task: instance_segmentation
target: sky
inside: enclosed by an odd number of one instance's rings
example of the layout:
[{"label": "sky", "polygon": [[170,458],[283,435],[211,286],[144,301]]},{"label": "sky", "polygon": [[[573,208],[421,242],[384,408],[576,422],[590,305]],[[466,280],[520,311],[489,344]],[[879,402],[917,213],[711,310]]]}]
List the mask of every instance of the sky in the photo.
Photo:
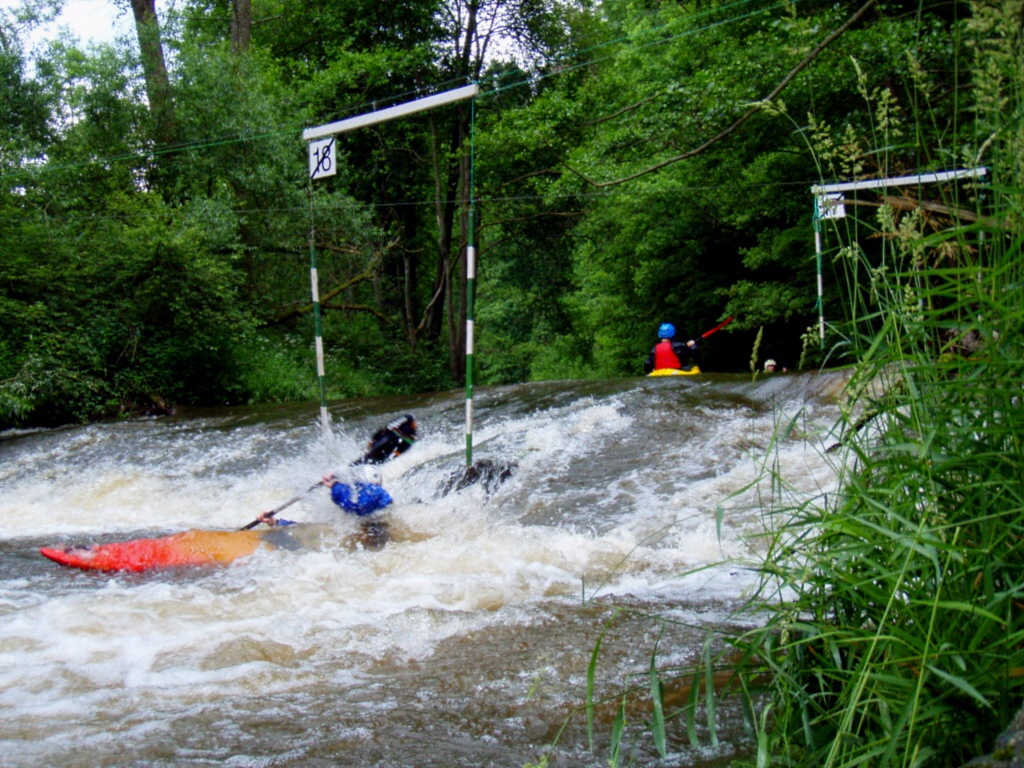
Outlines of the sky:
[{"label": "sky", "polygon": [[[56,23],[36,32],[32,36],[30,48],[41,42],[55,37],[59,27],[65,26],[84,43],[91,42],[113,42],[116,36],[126,34],[134,34],[134,27],[130,11],[119,12],[113,0],[65,0],[63,13]],[[5,9],[15,8],[20,4],[19,0],[0,0],[0,8]],[[158,14],[165,3],[158,0],[157,4]]]}]

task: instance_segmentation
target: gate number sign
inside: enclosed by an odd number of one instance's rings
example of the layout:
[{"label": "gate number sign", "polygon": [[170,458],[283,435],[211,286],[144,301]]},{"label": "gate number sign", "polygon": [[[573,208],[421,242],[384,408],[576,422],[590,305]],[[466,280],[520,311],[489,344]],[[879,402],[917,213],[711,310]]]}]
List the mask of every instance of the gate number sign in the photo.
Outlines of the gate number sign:
[{"label": "gate number sign", "polygon": [[334,150],[335,138],[331,137],[323,140],[309,142],[309,173],[311,179],[317,179],[335,175],[337,170]]}]

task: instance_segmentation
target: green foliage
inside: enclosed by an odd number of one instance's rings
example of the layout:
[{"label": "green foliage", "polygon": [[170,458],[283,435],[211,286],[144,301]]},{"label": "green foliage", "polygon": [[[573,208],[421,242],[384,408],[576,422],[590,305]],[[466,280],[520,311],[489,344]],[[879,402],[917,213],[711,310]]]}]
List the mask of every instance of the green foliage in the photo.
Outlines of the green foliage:
[{"label": "green foliage", "polygon": [[[693,335],[727,314],[738,320],[705,351],[704,367],[745,368],[749,332],[766,323],[770,338],[787,338],[778,354],[795,361],[801,349],[800,331],[812,322],[816,309],[813,239],[807,188],[819,173],[806,141],[806,127],[790,116],[813,112],[842,115],[849,125],[869,129],[887,151],[887,162],[915,168],[921,162],[918,146],[933,147],[932,136],[948,138],[964,117],[944,105],[910,143],[896,133],[893,116],[901,105],[928,104],[958,80],[941,64],[959,44],[944,18],[926,15],[923,20],[880,16],[837,39],[789,84],[780,100],[748,114],[820,41],[824,31],[839,27],[847,12],[832,8],[792,8],[782,15],[765,6],[752,6],[742,15],[731,6],[637,8],[631,3],[605,4],[609,37],[572,93],[572,109],[546,145],[556,144],[563,133],[571,138],[558,180],[550,183],[547,194],[591,196],[573,234],[574,332],[594,345],[589,354],[596,375],[621,375],[631,370],[625,360],[643,358],[656,324],[669,319]],[[876,112],[855,99],[859,92],[892,94],[889,112]],[[827,282],[826,315],[839,314],[839,290]],[[870,59],[872,66],[858,81],[850,57]],[[919,50],[917,62],[881,53]],[[884,90],[895,81],[900,90]],[[729,133],[742,117],[742,128]]]},{"label": "green foliage", "polygon": [[884,328],[869,338],[852,386],[866,402],[868,419],[850,420],[845,441],[852,454],[840,493],[790,512],[769,556],[766,577],[794,596],[779,604],[767,628],[754,633],[752,651],[767,665],[776,717],[769,754],[803,765],[959,765],[985,751],[1021,705],[1024,685],[1015,670],[1024,669],[1024,615],[1020,611],[1019,569],[1024,565],[1024,451],[1018,383],[1024,371],[1024,351],[1018,342],[1024,321],[1019,291],[1005,292],[1000,286],[1021,284],[1019,245],[1001,254],[989,252],[965,269],[894,270],[877,293]]},{"label": "green foliage", "polygon": [[743,280],[736,283],[728,292],[729,299],[725,309],[726,313],[740,316],[741,327],[752,327],[782,319],[788,320],[792,317],[806,313],[807,296],[805,287],[776,283],[755,282]]},{"label": "green foliage", "polygon": [[88,357],[93,351],[88,348],[76,348],[56,334],[40,338],[39,347],[21,359],[17,373],[0,384],[0,425],[8,426],[21,424],[31,416],[31,423],[55,425],[71,420],[83,421],[93,417],[102,410],[108,390],[103,381],[82,368],[80,355]]},{"label": "green foliage", "polygon": [[311,348],[308,339],[299,338],[294,335],[268,332],[252,332],[241,340],[238,360],[241,372],[241,389],[248,394],[249,402],[269,402],[314,401],[319,397],[315,364],[315,353]]},{"label": "green foliage", "polygon": [[534,381],[597,378],[592,372],[592,366],[584,356],[588,346],[581,339],[571,336],[558,336],[543,344],[539,344],[532,348],[531,363],[529,378]]},{"label": "green foliage", "polygon": [[[527,0],[481,6],[475,39],[435,1],[390,6],[359,0],[323,4],[270,0],[259,5],[248,52],[231,50],[228,3],[190,2],[161,29],[170,68],[176,146],[159,148],[139,62],[126,46],[79,49],[68,39],[54,41],[28,71],[6,15],[0,69],[3,91],[0,211],[1,316],[10,332],[0,353],[0,382],[37,381],[41,364],[90,377],[58,400],[76,415],[132,409],[151,393],[191,403],[311,396],[297,347],[282,338],[311,338],[309,289],[310,231],[317,259],[331,395],[457,386],[461,382],[464,243],[463,108],[446,108],[337,137],[337,175],[310,188],[300,129],[443,89],[472,77],[484,88],[475,106],[473,189],[478,214],[477,381],[494,385],[529,379],[638,375],[659,322],[674,322],[682,335],[695,336],[731,314],[737,321],[703,347],[700,363],[707,370],[744,370],[755,331],[763,325],[765,350],[792,363],[804,351],[801,334],[816,318],[809,184],[825,174],[953,162],[950,146],[977,154],[994,144],[971,134],[969,103],[944,99],[964,83],[966,68],[945,67],[963,47],[955,16],[926,9],[913,16],[882,8],[823,49],[770,105],[763,100],[849,13],[832,5],[603,3],[552,6]],[[4,394],[6,419],[31,420],[36,385]],[[25,364],[49,336],[78,350],[75,360]],[[979,90],[986,104],[1004,98],[1015,73],[1007,71]],[[826,279],[825,315],[838,316],[839,282]],[[484,60],[472,53],[496,49],[483,30],[501,30],[502,55]],[[916,108],[934,117],[911,131],[901,117]],[[256,331],[270,342],[266,351],[251,349]],[[997,19],[976,22],[1009,35]]]},{"label": "green foliage", "polygon": [[234,345],[252,323],[236,300],[240,277],[231,254],[230,233],[212,226],[209,207],[201,203],[172,213],[154,198],[137,196],[110,203],[111,217],[71,240],[63,235],[75,225],[47,226],[38,212],[23,208],[10,229],[18,234],[4,260],[5,301],[0,306],[9,334],[1,388],[8,404],[0,417],[3,423],[59,423],[65,419],[81,420],[149,400],[153,394],[181,403],[242,396],[233,365]]},{"label": "green foliage", "polygon": [[[876,219],[878,250],[846,247],[838,263],[848,275],[846,343],[858,360],[850,384],[850,407],[843,420],[841,474],[838,491],[791,509],[779,509],[762,580],[772,619],[737,642],[749,674],[766,676],[771,720],[759,724],[757,764],[800,766],[959,766],[991,750],[995,737],[1012,721],[1024,698],[1024,617],[1019,574],[1024,563],[1024,448],[1019,384],[1024,374],[1024,315],[1020,204],[1024,182],[1019,167],[1019,132],[1005,129],[1020,100],[1019,84],[1006,88],[1020,63],[998,52],[1019,51],[1019,5],[979,9],[977,50],[987,52],[974,69],[982,93],[991,86],[1004,93],[1004,101],[977,104],[982,121],[1005,126],[991,159],[992,174],[1003,182],[991,188],[991,209],[963,212],[962,218],[983,223],[939,227],[919,210],[904,214],[883,204]],[[869,142],[848,142],[842,162],[855,162]],[[1001,34],[1000,13],[1014,18],[1014,35]],[[889,109],[882,98],[875,118]],[[872,100],[882,92],[864,90]]]},{"label": "green foliage", "polygon": [[0,113],[3,117],[0,132],[4,139],[0,151],[0,169],[6,169],[15,158],[9,150],[19,149],[23,151],[36,147],[48,137],[49,106],[47,96],[39,84],[26,78],[24,61],[19,51],[12,46],[0,45]]}]

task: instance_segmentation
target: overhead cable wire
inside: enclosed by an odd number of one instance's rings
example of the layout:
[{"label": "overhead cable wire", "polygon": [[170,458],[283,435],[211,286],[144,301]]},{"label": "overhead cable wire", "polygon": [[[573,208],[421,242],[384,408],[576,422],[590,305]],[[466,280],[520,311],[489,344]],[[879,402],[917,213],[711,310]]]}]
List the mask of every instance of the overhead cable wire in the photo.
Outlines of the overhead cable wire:
[{"label": "overhead cable wire", "polygon": [[[303,128],[288,128],[249,135],[230,136],[195,140],[148,150],[62,165],[26,167],[0,174],[0,180],[33,173],[56,172],[97,165],[105,165],[128,160],[145,160],[185,152],[263,140],[301,133]],[[779,3],[654,40],[627,45],[626,50],[635,51],[663,44],[792,5],[784,1]],[[539,82],[615,58],[621,51],[561,67],[555,71],[539,74],[514,83],[481,90],[480,99],[517,88],[532,86]],[[338,110],[324,119],[332,119],[357,114],[370,108],[375,109],[407,99],[412,96],[421,96],[426,92],[426,88],[415,88],[380,99],[373,99]],[[681,23],[750,3],[757,0],[740,0],[735,3],[672,20],[661,26],[643,30],[637,34],[649,34],[670,29]],[[627,35],[553,58],[554,63],[629,41],[636,37]],[[438,89],[463,82],[465,78],[453,78],[434,85]]]}]

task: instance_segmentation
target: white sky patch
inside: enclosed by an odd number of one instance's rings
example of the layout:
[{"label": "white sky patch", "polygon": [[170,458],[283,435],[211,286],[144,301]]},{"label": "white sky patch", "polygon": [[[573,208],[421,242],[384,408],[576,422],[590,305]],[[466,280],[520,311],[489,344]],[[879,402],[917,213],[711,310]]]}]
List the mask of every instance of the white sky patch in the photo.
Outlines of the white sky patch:
[{"label": "white sky patch", "polygon": [[[113,0],[65,0],[63,11],[55,22],[43,26],[33,31],[25,47],[29,53],[38,46],[56,38],[62,28],[66,29],[79,39],[83,46],[89,43],[113,43],[119,36],[134,35],[134,21],[129,10],[120,11]],[[7,11],[13,10],[21,5],[21,0],[0,0],[0,10]],[[161,18],[169,5],[166,1],[158,0],[156,5],[158,14]]]}]

